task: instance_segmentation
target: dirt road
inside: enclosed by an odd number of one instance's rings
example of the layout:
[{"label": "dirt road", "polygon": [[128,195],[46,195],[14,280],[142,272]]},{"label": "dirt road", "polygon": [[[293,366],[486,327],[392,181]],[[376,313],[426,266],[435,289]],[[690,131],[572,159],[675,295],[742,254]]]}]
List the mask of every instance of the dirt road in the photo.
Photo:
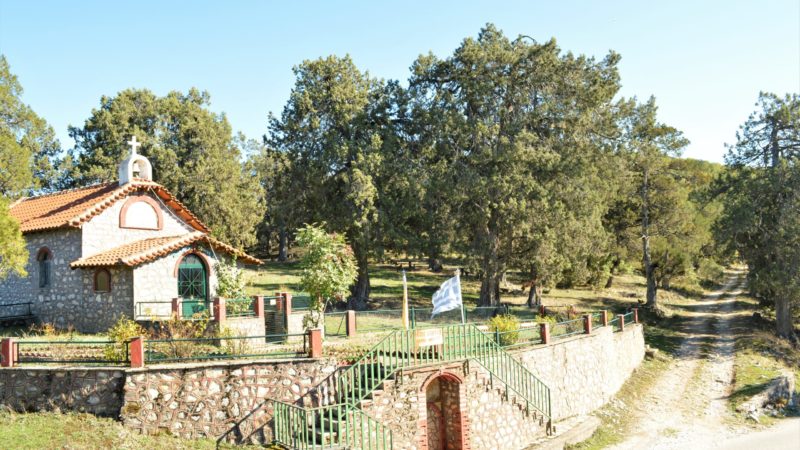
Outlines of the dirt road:
[{"label": "dirt road", "polygon": [[675,362],[657,381],[644,397],[635,402],[634,410],[634,433],[612,449],[706,449],[723,448],[725,441],[746,431],[726,425],[724,419],[727,414],[726,398],[732,386],[734,371],[733,361],[735,352],[734,341],[731,325],[734,303],[744,285],[743,273],[738,272],[730,276],[722,288],[686,309],[684,313],[688,318],[681,332],[682,341]]}]

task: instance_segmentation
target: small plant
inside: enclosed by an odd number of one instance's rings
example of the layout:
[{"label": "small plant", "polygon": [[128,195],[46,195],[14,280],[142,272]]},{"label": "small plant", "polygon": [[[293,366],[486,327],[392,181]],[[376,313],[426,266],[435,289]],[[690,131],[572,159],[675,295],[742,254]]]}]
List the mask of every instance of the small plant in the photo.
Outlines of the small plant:
[{"label": "small plant", "polygon": [[708,258],[704,258],[699,261],[697,272],[697,276],[702,280],[709,281],[715,283],[723,283],[725,274],[724,268],[712,259]]},{"label": "small plant", "polygon": [[235,331],[225,326],[217,335],[220,339],[220,343],[224,353],[231,355],[244,355],[251,352],[251,346],[247,339],[231,339],[234,338],[239,338],[245,336],[244,334]]},{"label": "small plant", "polygon": [[252,305],[252,299],[245,297],[241,298],[231,298],[226,301],[226,308],[227,314],[232,316],[243,315],[253,310]]},{"label": "small plant", "polygon": [[128,342],[132,339],[139,336],[143,336],[145,332],[144,328],[134,321],[128,318],[123,314],[111,328],[107,332],[109,339],[116,343],[107,345],[104,349],[104,353],[105,359],[112,361],[124,361],[126,357],[126,347]]},{"label": "small plant", "polygon": [[235,259],[227,260],[223,258],[216,264],[215,269],[217,273],[217,295],[224,298],[236,299],[245,297],[245,288],[247,284],[247,279],[244,271],[237,266]]},{"label": "small plant", "polygon": [[498,345],[505,346],[515,344],[519,338],[520,323],[517,317],[509,314],[495,316],[490,319],[488,324],[491,331],[496,332],[499,337]]},{"label": "small plant", "polygon": [[297,232],[297,243],[304,251],[301,263],[302,268],[301,281],[302,288],[310,294],[309,313],[303,318],[304,328],[319,328],[323,319],[326,299],[341,298],[346,294],[348,288],[355,280],[357,276],[357,267],[352,248],[346,244],[343,236],[339,234],[329,234],[321,226],[307,225]]},{"label": "small plant", "polygon": [[[151,330],[150,336],[154,339],[168,339],[171,341],[164,343],[158,343],[155,348],[157,352],[171,358],[186,358],[205,351],[209,346],[201,342],[181,340],[184,339],[197,339],[209,337],[213,337],[213,330],[209,330],[209,326],[210,317],[206,311],[192,315],[192,320],[183,320],[175,315],[171,316],[169,320],[161,322],[160,327],[156,330]],[[181,339],[176,342],[175,339]]]}]

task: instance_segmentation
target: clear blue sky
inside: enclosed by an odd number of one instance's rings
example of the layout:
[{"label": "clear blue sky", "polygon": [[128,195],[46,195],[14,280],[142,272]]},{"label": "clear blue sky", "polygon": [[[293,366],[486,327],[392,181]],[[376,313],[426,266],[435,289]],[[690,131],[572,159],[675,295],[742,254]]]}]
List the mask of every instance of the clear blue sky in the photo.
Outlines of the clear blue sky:
[{"label": "clear blue sky", "polygon": [[563,50],[602,57],[610,48],[621,53],[622,96],[656,97],[662,120],[683,130],[692,143],[684,156],[721,161],[725,142],[734,142],[736,129],[752,111],[759,91],[800,92],[800,7],[797,1],[613,1],[442,2],[408,1],[389,3],[374,1],[276,2],[254,1],[74,1],[0,0],[0,53],[5,54],[24,87],[24,101],[54,126],[65,148],[75,144],[67,137],[67,125],[81,125],[102,97],[129,87],[149,88],[158,94],[195,87],[211,92],[213,111],[226,113],[234,129],[256,138],[265,132],[268,111],[279,113],[293,85],[292,66],[304,60],[331,54],[350,54],[361,69],[381,78],[407,80],[409,66],[418,55],[430,51],[442,57],[451,54],[465,36],[475,36],[484,24],[492,21],[509,35],[528,34],[541,42],[554,36]]}]

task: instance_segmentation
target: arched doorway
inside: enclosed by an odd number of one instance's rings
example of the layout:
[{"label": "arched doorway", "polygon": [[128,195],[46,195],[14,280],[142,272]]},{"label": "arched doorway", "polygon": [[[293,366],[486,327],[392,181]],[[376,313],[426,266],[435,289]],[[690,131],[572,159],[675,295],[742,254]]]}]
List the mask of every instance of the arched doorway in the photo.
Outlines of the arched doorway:
[{"label": "arched doorway", "polygon": [[178,295],[183,300],[182,315],[186,317],[190,317],[194,314],[205,310],[208,299],[208,275],[206,266],[200,257],[195,253],[185,255],[178,266]]},{"label": "arched doorway", "polygon": [[462,423],[461,399],[462,391],[461,381],[455,376],[446,373],[437,376],[428,382],[425,387],[427,438],[427,449],[432,450],[459,450],[465,447],[463,440],[465,438]]}]

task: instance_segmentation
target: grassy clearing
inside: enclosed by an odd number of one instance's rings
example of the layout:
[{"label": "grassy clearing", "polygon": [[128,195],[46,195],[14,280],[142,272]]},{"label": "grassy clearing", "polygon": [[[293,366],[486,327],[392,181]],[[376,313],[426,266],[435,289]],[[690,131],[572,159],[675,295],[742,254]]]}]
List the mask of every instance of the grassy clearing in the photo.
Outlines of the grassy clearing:
[{"label": "grassy clearing", "polygon": [[165,434],[154,436],[146,436],[135,433],[118,422],[111,419],[106,419],[87,414],[70,413],[66,414],[54,413],[19,414],[7,412],[0,412],[0,439],[4,448],[25,449],[150,449],[168,448],[179,450],[200,450],[246,448],[263,448],[254,446],[235,446],[222,444],[218,447],[216,441],[208,439],[194,440],[187,440]]}]

